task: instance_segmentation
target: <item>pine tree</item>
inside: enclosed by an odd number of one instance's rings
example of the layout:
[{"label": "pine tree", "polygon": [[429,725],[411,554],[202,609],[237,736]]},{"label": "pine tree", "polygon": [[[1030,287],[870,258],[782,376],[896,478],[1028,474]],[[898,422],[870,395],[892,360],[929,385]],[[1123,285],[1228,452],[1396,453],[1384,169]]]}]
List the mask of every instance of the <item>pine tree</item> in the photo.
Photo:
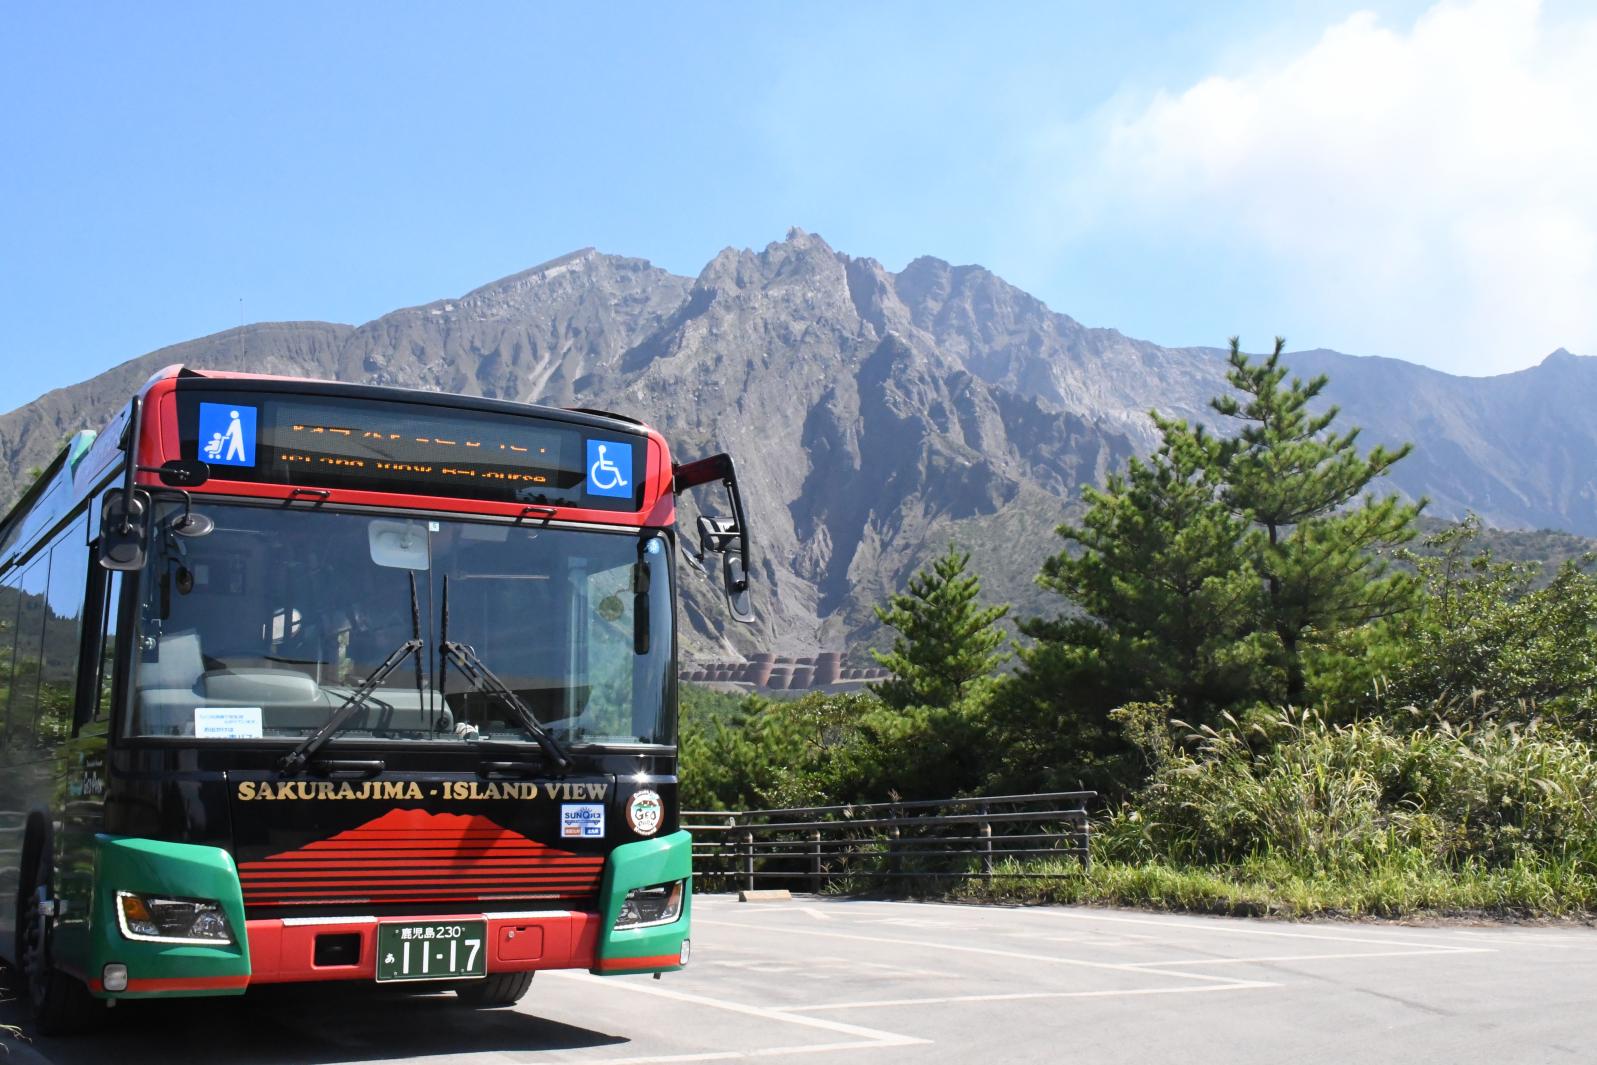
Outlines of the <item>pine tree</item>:
[{"label": "pine tree", "polygon": [[1046,560],[1037,583],[1062,595],[1087,615],[1023,622],[1021,629],[1045,646],[1062,647],[1079,660],[1077,690],[1103,714],[1126,699],[1168,699],[1183,720],[1201,723],[1254,687],[1258,656],[1247,642],[1258,608],[1258,589],[1241,548],[1250,526],[1220,501],[1227,444],[1186,423],[1153,415],[1163,443],[1146,461],[1132,458],[1125,473],[1110,475],[1104,489],[1084,488],[1088,509],[1079,526],[1062,525],[1057,533],[1081,550],[1063,552]]},{"label": "pine tree", "polygon": [[961,700],[976,681],[993,673],[1009,656],[1002,649],[1007,637],[995,624],[1008,612],[1009,606],[980,607],[980,577],[966,572],[970,555],[951,544],[947,552],[910,579],[908,592],[892,595],[887,608],[876,607],[877,618],[899,632],[889,653],[871,652],[875,660],[895,676],[872,688],[887,706],[897,709],[913,706],[949,707]]},{"label": "pine tree", "polygon": [[1412,574],[1391,572],[1380,550],[1414,538],[1414,521],[1424,504],[1405,504],[1392,494],[1378,499],[1365,489],[1411,451],[1411,444],[1393,450],[1378,446],[1361,456],[1356,449],[1357,427],[1340,434],[1330,431],[1339,411],[1334,405],[1315,415],[1308,408],[1328,384],[1325,376],[1287,382],[1287,368],[1279,364],[1286,341],[1278,336],[1271,355],[1257,363],[1241,352],[1239,338],[1232,337],[1228,381],[1243,397],[1221,396],[1211,402],[1216,412],[1243,422],[1239,437],[1226,448],[1223,498],[1234,514],[1255,524],[1245,549],[1263,585],[1261,628],[1275,636],[1286,678],[1286,701],[1299,702],[1304,694],[1304,652],[1308,643],[1328,640],[1341,632],[1410,608],[1416,601],[1418,582]]}]

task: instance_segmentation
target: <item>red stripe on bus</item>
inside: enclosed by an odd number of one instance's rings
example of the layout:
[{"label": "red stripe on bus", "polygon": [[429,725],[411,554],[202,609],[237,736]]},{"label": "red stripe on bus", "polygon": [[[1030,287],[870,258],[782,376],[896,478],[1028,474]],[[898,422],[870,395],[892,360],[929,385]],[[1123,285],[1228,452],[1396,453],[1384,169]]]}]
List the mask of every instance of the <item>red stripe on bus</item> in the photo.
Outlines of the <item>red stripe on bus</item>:
[{"label": "red stripe on bus", "polygon": [[[125,992],[160,992],[245,989],[251,980],[248,974],[213,977],[164,978],[129,978]],[[88,982],[91,991],[104,993],[103,980],[96,979]]]},{"label": "red stripe on bus", "polygon": [[[439,875],[554,875],[581,876],[597,874],[602,863],[517,863],[429,862],[424,868],[437,871]],[[310,878],[319,877],[336,878],[345,873],[396,872],[415,872],[415,863],[326,862],[322,863],[297,863],[269,868],[252,867],[241,869],[239,875],[244,880],[264,878]]]},{"label": "red stripe on bus", "polygon": [[353,892],[342,894],[325,894],[299,898],[260,897],[245,899],[247,904],[257,907],[285,907],[348,903],[353,900],[372,901],[387,903],[440,903],[485,902],[542,901],[558,899],[585,899],[590,895],[574,892],[515,892],[504,891],[488,893],[389,895],[379,898]]},{"label": "red stripe on bus", "polygon": [[681,966],[680,955],[660,955],[631,958],[613,958],[601,959],[598,964],[598,968],[603,971],[675,967]]},{"label": "red stripe on bus", "polygon": [[382,892],[384,884],[408,889],[418,885],[424,888],[446,888],[451,885],[459,885],[463,888],[492,888],[496,886],[539,886],[545,888],[556,885],[566,885],[576,889],[595,882],[595,877],[383,877],[381,881],[370,877],[327,877],[320,880],[256,880],[244,886],[256,894],[279,887],[285,891],[302,891],[313,888],[365,888],[370,885]]},{"label": "red stripe on bus", "polygon": [[569,860],[546,860],[525,856],[460,856],[452,854],[422,855],[413,856],[394,856],[368,857],[348,855],[322,857],[316,860],[248,862],[238,866],[239,870],[246,873],[325,869],[346,866],[370,869],[399,869],[445,865],[453,867],[587,869],[597,870],[604,864],[602,860],[583,861]]}]

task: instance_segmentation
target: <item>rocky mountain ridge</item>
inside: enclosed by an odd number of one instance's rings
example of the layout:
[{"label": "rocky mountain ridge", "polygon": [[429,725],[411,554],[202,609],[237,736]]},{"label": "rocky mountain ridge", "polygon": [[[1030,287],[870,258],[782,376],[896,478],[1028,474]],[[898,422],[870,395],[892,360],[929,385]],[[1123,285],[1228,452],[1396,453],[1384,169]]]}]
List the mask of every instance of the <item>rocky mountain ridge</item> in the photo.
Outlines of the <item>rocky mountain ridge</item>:
[{"label": "rocky mountain ridge", "polygon": [[[399,310],[358,327],[317,322],[259,324],[161,349],[0,416],[0,495],[14,499],[24,470],[47,461],[59,441],[77,428],[99,425],[151,372],[170,363],[368,382],[623,411],[657,425],[683,459],[722,448],[737,456],[755,528],[763,617],[752,631],[726,629],[706,586],[692,585],[685,601],[692,650],[716,654],[752,649],[802,653],[855,645],[876,627],[870,609],[951,538],[970,546],[994,596],[1046,610],[1030,580],[1042,558],[1058,546],[1050,531],[1076,504],[1081,484],[1096,481],[1154,440],[1148,409],[1214,423],[1207,400],[1224,389],[1222,352],[1215,348],[1167,348],[1079,324],[982,268],[922,257],[895,274],[874,260],[838,253],[819,237],[796,230],[760,251],[726,249],[690,280],[641,261],[585,249],[450,299]],[[1597,532],[1597,434],[1582,416],[1597,385],[1597,361],[1558,352],[1533,369],[1494,378],[1458,378],[1395,360],[1310,351],[1291,355],[1295,370],[1331,375],[1329,395],[1372,442],[1414,440],[1416,451],[1391,477],[1395,489],[1433,500],[1430,513],[1447,517],[1474,509],[1491,525]]]}]

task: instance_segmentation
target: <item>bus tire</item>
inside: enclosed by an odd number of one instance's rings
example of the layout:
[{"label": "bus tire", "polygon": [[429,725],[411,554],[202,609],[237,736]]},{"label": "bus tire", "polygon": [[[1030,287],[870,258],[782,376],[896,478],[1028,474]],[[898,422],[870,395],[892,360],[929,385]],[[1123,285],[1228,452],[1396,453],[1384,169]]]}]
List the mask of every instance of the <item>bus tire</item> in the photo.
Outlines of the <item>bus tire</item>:
[{"label": "bus tire", "polygon": [[38,902],[53,898],[53,861],[48,836],[35,832],[24,849],[24,875],[20,878],[16,909],[16,960],[37,1031],[44,1036],[69,1036],[92,1032],[103,1024],[108,1014],[107,1004],[93,997],[83,983],[55,967],[51,954],[50,926],[38,919]]},{"label": "bus tire", "polygon": [[482,980],[458,986],[455,990],[457,997],[461,1004],[475,1008],[495,1008],[513,1006],[527,993],[533,980],[534,971],[493,974]]}]

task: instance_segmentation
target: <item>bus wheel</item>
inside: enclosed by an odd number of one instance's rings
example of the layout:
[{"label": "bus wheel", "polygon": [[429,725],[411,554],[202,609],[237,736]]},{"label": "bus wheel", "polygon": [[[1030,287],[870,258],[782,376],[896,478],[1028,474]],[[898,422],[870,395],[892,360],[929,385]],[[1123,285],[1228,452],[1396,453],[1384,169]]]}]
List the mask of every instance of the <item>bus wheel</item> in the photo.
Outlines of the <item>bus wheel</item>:
[{"label": "bus wheel", "polygon": [[48,839],[36,839],[37,851],[30,867],[21,880],[17,902],[16,951],[18,968],[25,984],[36,1028],[44,1036],[61,1036],[87,1033],[100,1026],[108,1012],[107,1005],[90,994],[84,984],[56,968],[51,957],[50,923],[40,914],[41,906],[52,901],[53,867]]},{"label": "bus wheel", "polygon": [[490,975],[483,980],[458,986],[455,990],[461,1004],[476,1008],[491,1008],[512,1006],[518,1002],[530,988],[535,973],[528,971]]}]

